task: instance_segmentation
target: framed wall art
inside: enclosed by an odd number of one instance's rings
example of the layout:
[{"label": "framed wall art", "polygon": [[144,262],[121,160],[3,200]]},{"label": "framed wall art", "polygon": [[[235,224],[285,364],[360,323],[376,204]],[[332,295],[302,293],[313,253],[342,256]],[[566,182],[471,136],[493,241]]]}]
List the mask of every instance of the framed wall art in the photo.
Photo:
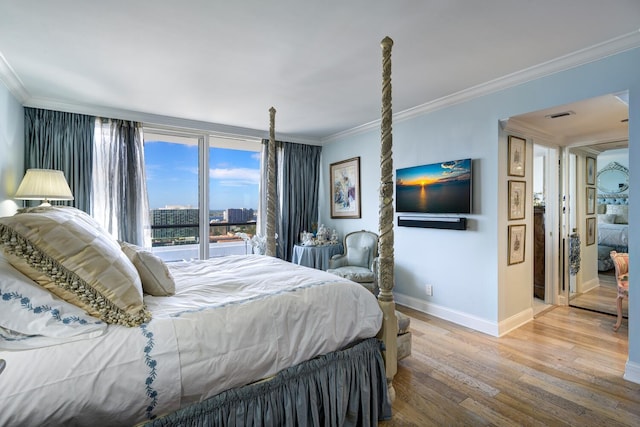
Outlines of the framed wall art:
[{"label": "framed wall art", "polygon": [[586,219],[586,245],[589,246],[595,244],[596,226],[596,218],[594,217],[590,217]]},{"label": "framed wall art", "polygon": [[595,214],[596,198],[596,192],[595,187],[587,187],[586,190],[586,213],[587,215],[591,215]]},{"label": "framed wall art", "polygon": [[519,225],[512,225],[508,226],[508,265],[516,264],[524,262],[525,256],[525,238],[526,224],[521,224]]},{"label": "framed wall art", "polygon": [[508,218],[510,220],[521,219],[525,218],[526,187],[526,181],[516,181],[510,180],[508,183],[508,203],[509,207]]},{"label": "framed wall art", "polygon": [[596,169],[596,159],[592,157],[586,157],[586,169],[585,167],[586,175],[586,184],[589,185],[595,185]]},{"label": "framed wall art", "polygon": [[508,175],[523,177],[525,176],[525,166],[526,144],[525,139],[513,136],[508,136]]},{"label": "framed wall art", "polygon": [[361,218],[361,212],[360,173],[360,157],[357,157],[330,164],[330,187],[332,192],[331,203],[331,218]]}]

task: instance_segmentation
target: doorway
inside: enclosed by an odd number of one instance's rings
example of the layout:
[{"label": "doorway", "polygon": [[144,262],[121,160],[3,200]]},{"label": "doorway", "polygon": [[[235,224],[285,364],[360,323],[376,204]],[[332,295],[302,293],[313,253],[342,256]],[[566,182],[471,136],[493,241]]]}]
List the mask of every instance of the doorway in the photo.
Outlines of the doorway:
[{"label": "doorway", "polygon": [[[541,300],[552,304],[578,306],[581,301],[572,290],[599,289],[597,225],[598,217],[596,210],[601,203],[596,202],[594,208],[587,211],[587,199],[599,197],[596,182],[586,181],[587,157],[597,159],[613,149],[628,149],[628,92],[607,95],[511,117],[507,126],[518,131],[534,143],[534,169],[532,198],[535,218],[537,209],[544,220],[544,270],[545,283],[543,288],[539,277],[534,277],[532,293],[534,313]],[[580,262],[576,273],[575,257],[570,259],[571,250],[570,241],[575,235],[579,236],[579,254]],[[615,311],[615,299],[604,298],[602,304],[611,306]],[[537,204],[540,199],[539,192],[543,193],[543,211]],[[595,231],[587,234],[589,226]],[[545,292],[543,299],[540,292],[542,288]],[[534,274],[541,274],[537,269]],[[532,227],[537,230],[535,222]],[[539,163],[545,166],[540,168]]]}]

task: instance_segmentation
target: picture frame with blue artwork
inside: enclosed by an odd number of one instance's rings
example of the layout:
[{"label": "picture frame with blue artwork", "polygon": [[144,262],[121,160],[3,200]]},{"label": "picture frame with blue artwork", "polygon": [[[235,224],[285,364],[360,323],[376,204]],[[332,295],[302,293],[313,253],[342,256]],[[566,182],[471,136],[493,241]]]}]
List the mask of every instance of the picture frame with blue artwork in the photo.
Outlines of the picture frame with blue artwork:
[{"label": "picture frame with blue artwork", "polygon": [[360,157],[353,158],[330,164],[330,170],[331,208],[331,218],[361,218],[361,212],[360,173]]}]

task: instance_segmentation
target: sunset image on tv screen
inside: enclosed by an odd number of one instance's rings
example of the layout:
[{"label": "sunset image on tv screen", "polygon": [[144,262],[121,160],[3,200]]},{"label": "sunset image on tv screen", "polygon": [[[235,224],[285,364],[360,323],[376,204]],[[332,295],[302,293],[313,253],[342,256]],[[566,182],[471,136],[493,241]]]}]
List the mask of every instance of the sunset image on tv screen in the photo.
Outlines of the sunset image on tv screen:
[{"label": "sunset image on tv screen", "polygon": [[471,159],[462,159],[400,169],[396,170],[396,212],[451,214],[470,214],[472,210],[472,178]]}]

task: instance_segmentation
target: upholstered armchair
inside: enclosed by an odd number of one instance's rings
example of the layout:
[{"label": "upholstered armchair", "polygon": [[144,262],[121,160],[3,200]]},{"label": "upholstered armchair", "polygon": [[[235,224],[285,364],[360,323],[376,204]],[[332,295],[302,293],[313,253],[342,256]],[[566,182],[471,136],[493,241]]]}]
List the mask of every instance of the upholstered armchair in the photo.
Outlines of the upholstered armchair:
[{"label": "upholstered armchair", "polygon": [[617,314],[617,320],[613,331],[617,331],[621,325],[622,319],[622,307],[623,299],[628,297],[628,253],[619,253],[611,250],[610,255],[614,265],[617,284],[617,296],[616,300]]},{"label": "upholstered armchair", "polygon": [[373,268],[378,255],[378,235],[369,231],[362,230],[349,233],[344,237],[344,253],[335,255],[329,260],[329,272],[356,282],[360,283],[376,295],[378,291],[377,278]]}]

